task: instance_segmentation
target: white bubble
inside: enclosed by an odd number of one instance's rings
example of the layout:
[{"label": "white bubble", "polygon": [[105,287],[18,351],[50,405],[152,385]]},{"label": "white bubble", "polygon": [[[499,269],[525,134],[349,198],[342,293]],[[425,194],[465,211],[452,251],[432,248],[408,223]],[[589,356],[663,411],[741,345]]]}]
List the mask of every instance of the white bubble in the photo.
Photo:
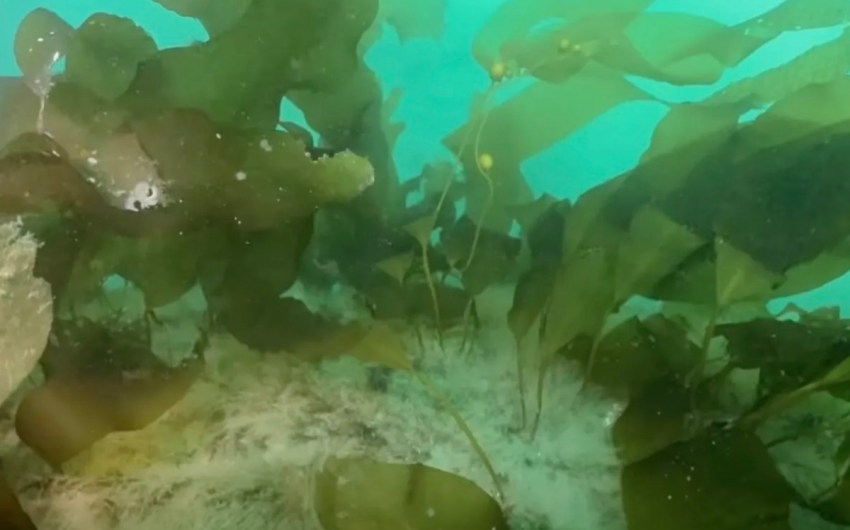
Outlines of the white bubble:
[{"label": "white bubble", "polygon": [[160,203],[162,196],[160,188],[154,184],[149,182],[144,181],[138,183],[130,192],[125,200],[125,209],[137,211],[155,206]]}]

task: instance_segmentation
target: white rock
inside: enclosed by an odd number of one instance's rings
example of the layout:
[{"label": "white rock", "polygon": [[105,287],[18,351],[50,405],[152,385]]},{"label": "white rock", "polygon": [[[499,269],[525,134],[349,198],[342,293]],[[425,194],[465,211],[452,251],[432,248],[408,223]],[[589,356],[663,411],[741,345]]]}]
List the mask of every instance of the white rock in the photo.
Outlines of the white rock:
[{"label": "white rock", "polygon": [[52,298],[49,284],[45,281],[34,277],[33,272],[38,244],[32,237],[20,233],[18,224],[8,223],[0,226],[0,323],[0,398],[0,403],[4,402],[33,370],[47,343],[52,321]]}]

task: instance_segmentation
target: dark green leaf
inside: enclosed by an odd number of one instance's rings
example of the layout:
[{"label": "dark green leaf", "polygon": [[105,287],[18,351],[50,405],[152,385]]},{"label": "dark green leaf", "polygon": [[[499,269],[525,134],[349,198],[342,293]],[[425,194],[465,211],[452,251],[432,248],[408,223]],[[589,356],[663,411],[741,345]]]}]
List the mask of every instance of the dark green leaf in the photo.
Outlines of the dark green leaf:
[{"label": "dark green leaf", "polygon": [[793,492],[776,469],[769,453],[755,434],[740,431],[718,432],[711,430],[694,439],[678,443],[643,461],[627,466],[622,473],[623,503],[629,530],[790,530],[788,518]]},{"label": "dark green leaf", "polygon": [[15,58],[18,65],[28,86],[39,96],[46,97],[52,86],[53,69],[59,60],[67,53],[69,41],[73,38],[74,29],[53,12],[42,8],[38,8],[29,12],[18,27],[14,43]]},{"label": "dark green leaf", "polygon": [[362,458],[330,459],[317,479],[314,493],[318,517],[326,530],[354,530],[367,528],[377,530],[430,530],[453,529],[476,530],[508,530],[507,522],[498,504],[489,495],[468,479],[420,464],[389,464]]},{"label": "dark green leaf", "polygon": [[116,99],[127,90],[135,78],[139,64],[154,55],[158,50],[152,38],[141,28],[128,19],[102,13],[98,13],[88,18],[74,34],[68,46],[66,73],[69,80],[85,87],[104,100],[111,101]]}]

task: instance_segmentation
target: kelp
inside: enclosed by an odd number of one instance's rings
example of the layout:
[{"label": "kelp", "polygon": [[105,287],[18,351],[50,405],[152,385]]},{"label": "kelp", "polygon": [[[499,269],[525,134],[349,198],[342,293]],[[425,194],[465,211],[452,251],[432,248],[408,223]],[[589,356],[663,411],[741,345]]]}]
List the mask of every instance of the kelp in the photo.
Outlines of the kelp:
[{"label": "kelp", "polygon": [[56,318],[51,331],[52,336],[39,361],[44,375],[48,380],[54,377],[79,377],[91,374],[108,376],[123,372],[148,372],[162,368],[162,361],[155,357],[151,350],[150,328],[143,320],[124,322],[118,319],[93,320],[84,316],[76,319]]},{"label": "kelp", "polygon": [[[643,285],[636,292],[666,298],[677,297],[671,290],[676,275],[688,275],[702,267],[733,267],[734,272],[719,271],[720,276],[743,273],[742,267],[748,267],[766,282],[762,295],[775,297],[774,291],[783,285],[782,273],[793,270],[795,284],[811,288],[805,281],[803,265],[842,245],[845,232],[838,210],[831,210],[831,201],[840,201],[844,193],[842,179],[833,172],[824,173],[822,186],[811,186],[811,180],[821,178],[812,174],[811,160],[842,156],[843,149],[829,150],[843,139],[841,132],[831,134],[830,129],[781,144],[785,159],[777,158],[778,151],[767,149],[750,152],[743,141],[730,144],[728,122],[725,118],[709,126],[707,138],[698,138],[680,147],[660,148],[633,171],[586,194],[574,206],[569,229],[565,235],[567,257],[590,242],[618,246],[621,239],[634,246],[638,242],[627,235],[633,217],[640,219],[639,212],[655,212],[656,219],[666,219],[671,228],[690,238],[678,257],[673,254],[665,257],[672,260],[659,270],[653,286]],[[743,129],[740,138],[746,138],[751,126],[753,138],[765,122],[757,121]],[[789,238],[800,241],[800,245],[790,249],[778,243]],[[653,141],[655,146],[667,141],[661,130]],[[715,293],[705,297],[691,301],[715,303]],[[804,239],[802,231],[812,231],[817,237]],[[672,162],[680,151],[687,161]],[[766,201],[765,189],[776,190]],[[817,227],[819,218],[832,225]],[[790,205],[791,198],[808,198]],[[782,293],[791,294],[796,291],[789,286]],[[648,233],[664,233],[657,226]],[[813,265],[813,271],[824,265],[822,261]],[[654,203],[653,209],[645,210],[643,205]],[[837,274],[837,269],[826,269],[829,275]],[[693,280],[702,282],[708,276],[698,276]],[[818,142],[818,138],[831,138],[828,143]],[[734,117],[737,112],[733,106],[728,117]],[[675,289],[687,291],[687,283]],[[805,176],[800,172],[804,166],[809,169]],[[817,204],[817,212],[806,209]],[[714,247],[711,252],[702,250],[709,246]],[[775,224],[781,220],[786,224],[780,227]],[[832,167],[841,166],[837,159]]]},{"label": "kelp", "polygon": [[759,368],[758,396],[763,397],[795,389],[818,377],[847,356],[846,344],[848,331],[842,327],[831,328],[798,322],[766,319],[757,319],[743,323],[724,324],[717,327],[717,333],[727,339],[730,362],[733,366],[744,369]]},{"label": "kelp", "polygon": [[477,36],[473,45],[473,55],[487,69],[494,63],[506,60],[505,53],[524,39],[535,35],[535,31],[541,23],[553,20],[564,22],[579,20],[584,17],[607,13],[635,16],[651,3],[647,0],[616,0],[603,3],[581,0],[574,2],[564,2],[557,0],[535,0],[531,2],[524,2],[513,0],[502,5]]},{"label": "kelp", "polygon": [[850,516],[847,509],[847,502],[849,491],[845,473],[839,479],[835,487],[820,501],[813,508],[821,518],[837,525],[847,525],[850,521]]},{"label": "kelp", "polygon": [[[499,500],[505,500],[501,481],[486,451],[456,408],[442,390],[424,373],[416,368],[414,364],[408,356],[406,345],[396,332],[388,324],[379,322],[370,326],[355,323],[342,325],[325,320],[321,322],[324,329],[317,329],[316,325],[305,329],[303,320],[289,319],[294,325],[286,335],[290,342],[287,347],[298,357],[314,362],[345,355],[349,355],[367,364],[376,365],[413,376],[446,413],[450,416],[464,435],[493,482],[493,486]],[[320,317],[312,316],[313,323],[320,321]],[[299,305],[298,301],[290,300],[291,305]],[[282,318],[277,322],[285,322]]]},{"label": "kelp", "polygon": [[[296,347],[314,326],[301,329],[295,325],[322,320],[302,306],[278,298],[294,281],[312,232],[313,216],[322,205],[347,202],[373,184],[374,169],[368,161],[342,148],[314,157],[313,146],[287,132],[275,130],[278,100],[288,88],[329,88],[356,68],[358,54],[349,52],[373,18],[375,4],[340,7],[330,2],[293,13],[294,3],[256,1],[231,23],[197,12],[213,30],[207,43],[160,51],[144,31],[129,20],[97,13],[75,30],[44,9],[30,15],[18,33],[18,58],[27,82],[4,94],[3,150],[0,159],[0,203],[3,215],[25,215],[25,226],[44,242],[36,258],[36,271],[50,283],[64,317],[53,322],[54,339],[41,355],[48,381],[25,396],[15,419],[20,439],[57,467],[111,432],[140,429],[166,412],[187,390],[203,365],[198,359],[176,369],[160,366],[151,350],[151,326],[160,326],[154,310],[177,301],[198,284],[203,286],[211,322],[261,350],[269,346]],[[142,291],[147,312],[134,331],[123,330],[120,318],[91,322],[75,318],[75,308],[87,302],[103,303],[109,279],[118,276]],[[281,75],[282,61],[245,62],[228,60],[275,43],[289,75],[282,85],[272,78]],[[281,317],[293,317],[283,339],[268,336]],[[66,56],[67,70],[54,76],[52,65]],[[279,33],[281,20],[288,20],[298,30]],[[258,37],[257,22],[263,20],[272,31]],[[328,46],[323,31],[335,33],[337,46]],[[189,80],[188,73],[204,71],[203,78]],[[304,61],[304,69],[292,70],[296,59]],[[199,63],[220,67],[199,69]]]},{"label": "kelp", "polygon": [[442,528],[467,528],[471,530],[508,530],[507,521],[497,502],[472,482],[454,474],[420,464],[397,464],[380,462],[361,457],[333,458],[326,462],[316,480],[314,493],[316,513],[325,530],[350,530],[367,527],[382,530],[409,528],[413,530],[436,530]]},{"label": "kelp", "polygon": [[153,353],[150,328],[143,320],[132,320],[125,323],[113,317],[102,317],[96,321],[85,319],[54,319],[51,339],[40,360],[45,376],[44,383],[26,392],[19,405],[15,417],[15,429],[20,439],[55,468],[60,468],[66,462],[112,432],[138,430],[155,421],[184,396],[204,368],[203,353],[206,346],[206,337],[203,333],[194,344],[193,355],[176,367],[169,367]]},{"label": "kelp", "polygon": [[618,458],[627,465],[632,463],[639,462],[676,443],[691,439],[694,435],[692,422],[689,417],[692,412],[690,397],[686,389],[676,380],[657,377],[642,392],[638,392],[617,420],[612,429],[612,437],[618,452]]},{"label": "kelp", "polygon": [[66,72],[67,80],[85,88],[104,101],[111,101],[124,94],[135,78],[140,64],[154,55],[157,51],[156,43],[146,32],[128,19],[102,14],[95,14],[84,21],[69,40],[66,61]]},{"label": "kelp", "polygon": [[[625,102],[651,99],[648,95],[610,71],[594,68],[561,84],[534,84],[507,101],[493,108],[481,108],[466,125],[451,133],[444,141],[445,145],[458,156],[467,176],[467,195],[469,216],[477,223],[498,230],[505,231],[514,217],[504,212],[505,205],[513,205],[530,198],[530,191],[519,169],[523,162],[550,147],[564,137],[573,133],[614,106]],[[491,154],[493,162],[487,177],[494,187],[491,199],[489,189],[478,168],[478,158],[481,153]],[[583,101],[582,105],[576,106],[575,101]],[[461,149],[468,142],[468,148]]]},{"label": "kelp", "polygon": [[15,419],[16,432],[22,441],[53,466],[57,468],[110,433],[142,429],[165,413],[174,403],[181,399],[197,376],[202,365],[198,360],[176,370],[156,373],[140,378],[90,375],[80,376],[58,376],[47,381],[45,385],[28,393],[20,403]]},{"label": "kelp", "polygon": [[337,149],[346,149],[367,158],[373,163],[375,184],[363,196],[348,207],[358,220],[359,225],[370,221],[379,224],[391,224],[397,222],[404,203],[392,155],[395,142],[403,127],[391,121],[392,113],[404,94],[397,92],[385,102],[380,83],[376,75],[360,57],[358,65],[349,76],[332,89],[322,91],[308,90],[289,91],[287,97],[301,109],[311,127],[321,135],[323,142]]},{"label": "kelp", "polygon": [[245,13],[253,0],[240,0],[224,3],[213,0],[156,0],[162,6],[183,16],[195,18],[201,22],[212,39],[234,26]]},{"label": "kelp", "polygon": [[43,8],[39,8],[32,11],[23,19],[15,35],[14,52],[16,62],[28,87],[37,95],[42,98],[46,98],[52,87],[53,69],[57,64],[67,53],[68,47],[74,31],[72,27],[52,12]]},{"label": "kelp", "polygon": [[794,493],[779,473],[761,441],[753,433],[709,431],[700,437],[673,445],[664,452],[642,461],[625,467],[622,473],[623,503],[629,530],[658,529],[670,529],[787,530],[791,528],[787,520]]},{"label": "kelp", "polygon": [[846,78],[840,77],[833,80],[811,84],[778,100],[748,127],[742,131],[737,158],[741,160],[777,146],[784,145],[786,149],[790,146],[798,145],[798,149],[808,147],[825,136],[833,136],[846,131],[850,120],[850,109],[845,94],[849,85]]},{"label": "kelp", "polygon": [[[807,73],[828,55],[841,52],[836,40],[790,64],[734,86],[703,102],[674,106],[656,131],[650,146],[635,169],[587,192],[570,209],[569,216],[552,222],[563,230],[561,241],[549,251],[548,266],[533,258],[517,284],[508,322],[519,346],[536,321],[541,323],[538,351],[543,364],[537,385],[540,396],[547,363],[557,354],[582,363],[587,381],[629,399],[629,405],[612,430],[627,470],[624,475],[629,528],[660,527],[654,512],[667,510],[660,520],[670,528],[787,528],[790,489],[770,465],[753,471],[782,492],[781,501],[755,499],[751,518],[723,518],[717,510],[681,504],[642,510],[647,477],[638,486],[631,469],[674,461],[679,447],[689,455],[706,437],[732,448],[736,437],[755,439],[751,430],[823,390],[842,395],[846,382],[842,329],[814,330],[812,321],[801,324],[782,362],[770,350],[756,360],[752,353],[765,350],[764,331],[744,343],[726,330],[785,325],[773,320],[724,323],[739,307],[811,290],[847,272],[845,211],[833,205],[847,199],[843,184],[846,81],[822,70],[815,84]],[[691,341],[676,322],[655,316],[606,328],[605,323],[621,304],[637,295],[668,301],[685,301],[706,309],[707,323]],[[688,52],[708,54],[728,68],[778,34],[777,26],[749,38],[717,26],[690,42]],[[729,408],[720,395],[739,371],[759,369],[757,402]],[[560,79],[556,61],[545,67],[550,83],[572,84],[594,66],[586,60]],[[476,152],[493,153],[492,177],[498,169],[499,150],[484,146],[488,128],[500,107],[488,112]],[[547,35],[552,56],[581,52],[573,39],[558,42],[555,31]],[[720,335],[731,341],[728,360],[709,359]],[[745,112],[766,102],[774,105],[751,123],[739,123]],[[799,76],[798,85],[768,89],[768,82],[781,76]],[[485,67],[491,67],[523,47],[504,45]],[[475,187],[476,160],[467,154],[467,180]],[[700,493],[715,495],[730,478],[722,477]],[[632,24],[650,26],[649,18],[621,16]],[[507,63],[504,78],[525,73]],[[730,423],[735,426],[731,433],[717,435],[718,426]],[[517,366],[523,403],[523,361]],[[528,245],[532,226],[521,222]],[[593,266],[579,267],[590,256],[597,256]],[[507,217],[518,219],[523,210],[513,209]],[[822,507],[825,515],[835,512],[833,504]],[[455,132],[455,146],[461,146],[462,136]],[[487,229],[493,226],[471,216]],[[705,499],[711,507],[724,505]],[[503,125],[494,131],[513,130]]]},{"label": "kelp", "polygon": [[[215,121],[270,127],[277,123],[280,99],[289,90],[300,88],[330,89],[356,69],[359,60],[354,48],[361,34],[371,24],[377,10],[377,0],[343,4],[335,0],[316,2],[278,2],[274,0],[254,0],[243,15],[229,30],[202,44],[162,51],[140,65],[139,72],[130,88],[122,99],[123,104],[139,112],[154,107],[188,108],[202,110]],[[261,56],[263,61],[246,61],[239,58]],[[324,40],[327,34],[334,34],[334,39]],[[217,87],[213,92],[207,87]]]},{"label": "kelp", "polygon": [[439,343],[442,347],[443,341],[443,329],[441,319],[441,306],[435,285],[435,280],[431,271],[430,260],[428,252],[431,245],[431,235],[434,228],[434,220],[431,215],[416,220],[404,226],[404,230],[418,242],[420,250],[422,268],[424,275],[425,283],[428,289],[430,295],[433,311],[433,316],[437,330]]},{"label": "kelp", "polygon": [[[710,84],[785,31],[847,23],[849,10],[836,0],[789,1],[733,27],[690,14],[649,11],[647,0],[512,0],[503,4],[474,41],[472,54],[491,79],[487,91],[474,97],[468,120],[443,140],[455,159],[428,164],[419,177],[400,185],[391,154],[405,125],[391,120],[404,92],[385,93],[364,57],[384,23],[395,27],[401,40],[436,37],[443,27],[442,1],[422,17],[420,7],[389,0],[260,0],[229,2],[159,0],[163,6],[201,21],[210,36],[205,42],[160,51],[141,27],[113,15],[95,14],[76,29],[41,8],[27,16],[16,35],[15,54],[24,77],[0,84],[0,216],[22,216],[22,227],[40,243],[31,269],[52,288],[53,341],[36,349],[48,380],[25,396],[17,418],[18,436],[56,467],[114,431],[143,428],[178,401],[203,367],[199,355],[178,368],[162,366],[149,342],[161,310],[199,287],[209,331],[229,334],[252,349],[316,363],[345,356],[416,378],[458,425],[493,480],[497,500],[460,478],[421,466],[330,460],[314,491],[319,519],[325,527],[506,528],[500,476],[472,431],[440,389],[417,367],[398,328],[428,323],[439,333],[476,319],[475,298],[499,283],[515,286],[506,321],[516,343],[522,425],[526,426],[524,367],[537,363],[537,428],[548,369],[561,359],[577,364],[589,386],[625,402],[611,433],[621,461],[623,505],[629,529],[787,529],[793,490],[777,472],[757,429],[821,392],[848,399],[846,321],[793,310],[774,318],[764,308],[769,301],[816,288],[850,270],[847,161],[848,123],[846,34],[774,69],[733,84],[702,101],[671,104],[639,88],[634,78],[677,84]],[[584,193],[575,203],[532,194],[521,166],[621,104],[652,101],[669,107],[636,167]],[[297,280],[353,286],[372,317],[342,323],[287,293]],[[116,314],[94,321],[76,314],[89,305],[107,314],[111,284],[126,281],[143,296],[144,314],[130,324]],[[843,480],[823,503],[806,505],[831,520],[845,522]],[[729,400],[742,373],[753,379],[755,396]],[[303,110],[308,128],[279,113],[284,99]],[[663,310],[632,315],[628,303],[642,302],[665,302]],[[563,422],[564,407],[553,403],[546,412]],[[417,190],[424,200],[408,206],[407,195]]]},{"label": "kelp", "polygon": [[844,76],[850,63],[850,54],[847,50],[847,43],[850,38],[850,31],[845,29],[840,36],[828,42],[815,46],[784,64],[768,70],[758,75],[740,80],[719,91],[708,99],[706,103],[717,103],[744,102],[755,108],[761,107],[779,100],[786,96],[810,85],[829,82]]},{"label": "kelp", "polygon": [[378,15],[378,20],[392,26],[402,43],[416,39],[429,39],[438,40],[442,35],[445,27],[446,7],[446,0],[431,0],[415,5],[403,0],[381,0]]},{"label": "kelp", "polygon": [[[609,13],[589,16],[538,32],[525,39],[522,43],[511,46],[509,59],[517,62],[517,67],[542,80],[553,82],[563,82],[580,72],[589,64],[600,64],[626,74],[648,78],[657,81],[684,85],[711,84],[719,80],[725,69],[734,66],[775,35],[757,37],[734,29],[710,19],[682,13]],[[656,36],[660,33],[666,34],[665,46],[661,46]]]},{"label": "kelp", "polygon": [[[613,328],[600,343],[600,369],[593,381],[619,396],[626,388],[629,404],[612,429],[613,439],[624,466],[623,487],[627,488],[626,479],[632,480],[632,471],[654,465],[682,465],[682,472],[688,472],[687,460],[697,454],[695,447],[710,439],[712,444],[732,451],[733,443],[720,441],[741,437],[754,438],[758,428],[818,392],[832,392],[841,397],[847,381],[845,329],[818,319],[806,323],[784,322],[763,318],[716,326],[716,333],[728,341],[728,364],[712,372],[694,391],[686,385],[688,372],[703,358],[702,346],[688,342],[684,330],[672,321],[656,315],[640,321],[633,319]],[[723,388],[735,388],[734,374],[743,370],[756,371],[756,390],[752,398],[739,403],[722,397]],[[649,522],[638,504],[648,500],[630,501],[624,498],[631,527],[642,528]],[[639,500],[649,486],[647,474],[640,484],[631,484],[623,493]],[[659,475],[659,483],[676,479],[674,473],[668,471]],[[749,528],[733,518],[726,522],[733,528]],[[777,518],[776,524],[787,519],[787,514]],[[678,521],[687,516],[684,511],[676,516]],[[680,490],[670,482],[671,492]],[[690,472],[696,472],[695,464],[690,464]],[[671,451],[680,455],[670,458]]]},{"label": "kelp", "polygon": [[787,30],[813,29],[838,25],[850,21],[850,10],[847,5],[839,0],[817,0],[810,2],[803,0],[786,0],[767,12],[741,24],[742,27],[755,31],[761,28],[772,30],[780,29]]},{"label": "kelp", "polygon": [[488,230],[476,231],[476,226],[467,216],[463,216],[451,226],[441,232],[441,242],[442,248],[453,267],[460,272],[460,278],[465,290],[473,297],[480,295],[486,288],[507,278],[515,268],[520,249],[520,240],[500,233]]},{"label": "kelp", "polygon": [[[589,65],[600,64],[624,73],[675,84],[711,84],[718,80],[725,70],[736,65],[785,30],[802,28],[799,24],[790,21],[778,10],[752,21],[732,27],[704,17],[683,13],[644,11],[648,3],[642,0],[625,0],[621,2],[608,2],[595,6],[588,2],[541,1],[532,4],[509,2],[502,7],[477,37],[473,47],[476,58],[483,67],[489,69],[495,64],[503,63],[546,81],[563,82],[580,73]],[[821,27],[824,19],[842,20],[826,7],[827,16],[815,16],[804,22],[809,27]],[[663,47],[657,37],[658,33],[666,35]]]},{"label": "kelp", "polygon": [[363,38],[360,42],[360,50],[367,50],[384,35],[385,27],[391,27],[401,43],[406,43],[412,40],[437,40],[442,37],[446,22],[446,0],[428,0],[416,6],[400,0],[380,0],[378,6],[378,13],[372,26],[363,34]]},{"label": "kelp", "polygon": [[352,350],[357,357],[367,362],[377,362],[387,367],[409,373],[414,376],[427,391],[449,415],[469,442],[475,454],[483,465],[492,481],[498,500],[503,502],[505,498],[501,480],[485,450],[466,422],[445,394],[422,372],[416,369],[407,358],[403,343],[391,329],[384,325],[377,325],[368,330],[364,338]]}]

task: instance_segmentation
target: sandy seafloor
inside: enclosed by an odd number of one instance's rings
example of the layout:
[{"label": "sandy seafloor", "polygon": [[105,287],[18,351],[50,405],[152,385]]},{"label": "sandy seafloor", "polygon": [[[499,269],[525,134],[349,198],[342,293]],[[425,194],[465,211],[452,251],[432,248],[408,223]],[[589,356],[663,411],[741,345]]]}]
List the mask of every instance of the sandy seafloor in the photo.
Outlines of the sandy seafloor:
[{"label": "sandy seafloor", "polygon": [[[441,411],[417,381],[405,374],[392,374],[382,390],[368,368],[353,359],[336,360],[317,366],[300,364],[282,353],[257,355],[228,336],[216,336],[207,354],[208,370],[180,403],[143,431],[112,434],[72,461],[61,475],[54,474],[33,453],[18,443],[12,424],[12,407],[7,406],[0,421],[0,454],[4,455],[4,469],[40,530],[321,530],[312,506],[312,479],[328,456],[363,455],[391,462],[418,462],[464,475],[492,493],[492,482],[455,423]],[[444,350],[426,333],[424,356],[412,331],[407,338],[411,354],[421,359],[421,369],[447,394],[480,440],[503,479],[512,527],[517,530],[624,530],[626,526],[620,502],[619,469],[609,432],[623,404],[599,397],[574,401],[581,380],[569,366],[558,366],[548,382],[542,423],[534,441],[515,432],[519,419],[514,341],[503,319],[512,295],[510,288],[496,288],[480,300],[482,327],[470,352],[460,353],[460,333],[448,333]],[[796,530],[830,530],[795,509]],[[342,313],[350,310],[337,298],[323,307]]]}]

